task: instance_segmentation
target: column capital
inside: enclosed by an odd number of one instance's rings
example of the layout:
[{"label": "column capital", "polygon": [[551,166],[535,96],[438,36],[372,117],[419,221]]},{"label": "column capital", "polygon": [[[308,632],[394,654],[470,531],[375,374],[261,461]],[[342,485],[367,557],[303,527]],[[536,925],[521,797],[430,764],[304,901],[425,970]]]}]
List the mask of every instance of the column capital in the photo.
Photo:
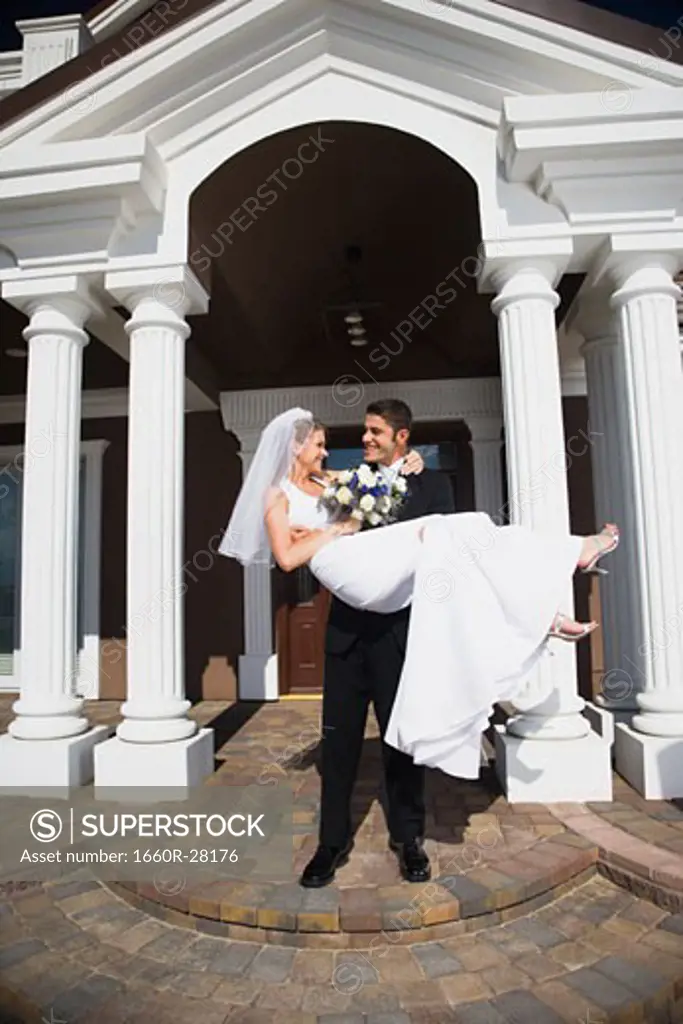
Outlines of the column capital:
[{"label": "column capital", "polygon": [[618,326],[614,310],[611,304],[611,292],[605,288],[590,288],[581,293],[573,303],[565,321],[567,332],[573,328],[585,339],[579,350],[583,356],[596,345],[607,344],[617,344]]},{"label": "column capital", "polygon": [[557,276],[557,268],[555,262],[539,260],[530,262],[511,261],[492,273],[491,280],[498,293],[491,303],[492,310],[496,316],[511,303],[527,300],[545,300],[554,310],[559,304],[560,298],[553,286]]},{"label": "column capital", "polygon": [[[189,314],[202,314],[208,312],[209,296],[192,271],[184,264],[170,266],[148,267],[129,270],[113,271],[105,275],[105,289],[134,315],[152,316],[164,322],[183,319]],[[152,304],[157,307],[155,317]]]},{"label": "column capital", "polygon": [[501,414],[497,416],[471,416],[466,419],[466,424],[470,432],[471,444],[475,444],[496,442],[502,445],[502,439],[501,435],[503,426],[503,418]]},{"label": "column capital", "polygon": [[253,457],[259,442],[262,431],[262,428],[246,427],[232,427],[232,431],[237,438],[240,446],[238,453],[243,462],[247,462]]},{"label": "column capital", "polygon": [[44,328],[50,330],[50,320],[56,315],[63,318],[73,327],[82,328],[92,315],[103,314],[103,306],[94,293],[92,282],[80,275],[66,275],[52,278],[19,278],[4,282],[2,286],[2,298],[31,318],[40,317]]},{"label": "column capital", "polygon": [[644,296],[669,296],[677,301],[681,298],[681,290],[674,280],[678,267],[678,260],[657,253],[650,257],[644,256],[639,259],[621,261],[611,270],[611,276],[616,288],[611,298],[611,303],[614,308],[618,308],[628,301]]},{"label": "column capital", "polygon": [[661,271],[673,278],[683,264],[683,231],[668,231],[621,234],[610,234],[603,243],[595,259],[586,285],[602,285],[619,290],[634,275],[644,270]]}]

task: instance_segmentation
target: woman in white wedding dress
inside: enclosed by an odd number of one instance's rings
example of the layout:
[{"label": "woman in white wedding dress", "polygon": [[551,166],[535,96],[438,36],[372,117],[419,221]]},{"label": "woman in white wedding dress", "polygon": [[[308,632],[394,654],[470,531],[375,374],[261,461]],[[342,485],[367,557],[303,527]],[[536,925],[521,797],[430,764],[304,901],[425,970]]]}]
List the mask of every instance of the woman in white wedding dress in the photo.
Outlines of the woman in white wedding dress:
[{"label": "woman in white wedding dress", "polygon": [[325,429],[304,409],[289,409],[265,428],[219,550],[245,565],[274,560],[286,572],[308,563],[315,578],[338,598],[355,608],[386,614],[411,606],[406,654],[396,699],[384,739],[388,744],[411,755],[417,763],[437,767],[451,776],[473,779],[479,777],[481,737],[496,703],[514,697],[553,637],[574,642],[588,635],[598,624],[575,622],[558,611],[575,570],[592,571],[601,557],[618,546],[618,530],[611,524],[595,537],[539,533],[520,526],[497,526],[486,513],[467,513],[427,516],[360,532],[358,523],[350,519],[333,522],[319,499],[330,478],[322,469],[325,452]]}]

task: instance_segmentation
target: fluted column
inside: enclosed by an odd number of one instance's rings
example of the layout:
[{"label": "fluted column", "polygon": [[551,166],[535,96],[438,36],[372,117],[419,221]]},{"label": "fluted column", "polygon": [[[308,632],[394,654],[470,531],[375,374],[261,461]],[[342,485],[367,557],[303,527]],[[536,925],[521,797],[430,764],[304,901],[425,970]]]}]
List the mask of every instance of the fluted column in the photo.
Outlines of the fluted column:
[{"label": "fluted column", "polygon": [[101,787],[120,785],[194,785],[211,770],[212,748],[210,730],[199,730],[188,714],[190,703],[185,696],[183,588],[184,504],[185,342],[191,331],[184,317],[191,306],[190,289],[197,283],[179,267],[179,279],[152,285],[145,273],[113,273],[107,279],[107,288],[133,312],[125,327],[130,339],[130,363],[128,456],[127,605],[127,699],[121,709],[123,717],[116,738],[97,750],[95,783]]},{"label": "fluted column", "polygon": [[76,674],[76,605],[79,463],[82,356],[88,337],[83,327],[90,308],[74,294],[37,300],[30,309],[30,321],[23,333],[29,349],[26,408],[25,451],[32,455],[24,458],[23,473],[21,552],[21,695],[13,708],[18,717],[9,725],[10,736],[23,739],[60,739],[86,732],[89,723],[82,713],[82,702],[68,693]]},{"label": "fluted column", "polygon": [[[553,268],[540,264],[509,272],[499,280],[500,290],[491,307],[498,318],[504,404],[510,522],[557,534],[570,529],[567,484],[567,463],[562,412],[560,371],[554,312],[560,299],[551,285]],[[591,726],[581,713],[585,703],[577,693],[576,652],[573,645],[556,641],[553,656],[541,659],[525,691],[515,703],[524,712],[508,720],[507,729],[512,735],[533,740],[579,738],[588,735]],[[573,614],[573,589],[569,580],[562,607],[565,614]]]},{"label": "fluted column", "polygon": [[502,417],[471,417],[467,423],[471,437],[470,444],[473,454],[475,501],[476,510],[488,513],[496,523],[503,524],[503,487],[501,458],[502,440]]},{"label": "fluted column", "polygon": [[620,547],[610,558],[610,574],[600,578],[600,600],[604,657],[604,672],[596,702],[607,710],[629,713],[637,709],[636,694],[642,688],[645,678],[642,656],[643,636],[637,568],[638,560],[633,516],[634,500],[627,404],[624,383],[623,352],[618,335],[618,319],[609,302],[609,292],[590,292],[580,303],[577,325],[585,340],[582,350],[586,366],[590,453],[592,461],[596,519],[598,529],[606,522],[617,522],[621,530]]},{"label": "fluted column", "polygon": [[[508,481],[508,510],[510,522],[548,533],[570,533],[567,479],[568,457],[564,437],[559,356],[554,313],[560,299],[552,286],[556,268],[540,261],[536,264],[507,266],[493,279],[499,290],[491,306],[499,322]],[[577,688],[576,653],[574,645],[551,640],[547,651],[513,701],[518,713],[495,727],[496,769],[510,803],[609,800],[613,794],[609,743],[592,730]],[[574,605],[572,580],[568,580],[561,610],[571,616]]]},{"label": "fluted column", "polygon": [[28,314],[29,322],[23,333],[28,345],[25,435],[22,471],[21,577],[19,674],[20,696],[13,706],[16,717],[0,740],[0,786],[27,787],[32,791],[46,788],[52,793],[90,782],[93,776],[93,748],[108,736],[106,727],[91,727],[83,712],[83,701],[73,695],[76,677],[77,549],[79,530],[79,466],[82,366],[83,350],[89,339],[83,327],[94,307],[88,288],[74,275],[44,281],[19,279],[3,286],[3,297]]},{"label": "fluted column", "polygon": [[[274,651],[272,617],[272,592],[271,569],[267,564],[258,563],[244,567],[243,574],[244,636],[245,652],[239,659],[239,699],[252,700],[276,700],[279,695],[277,657]],[[252,431],[240,431],[239,436],[241,446],[240,455],[243,465],[243,472],[246,476],[258,443],[260,432]]]},{"label": "fluted column", "polygon": [[117,729],[118,737],[129,742],[155,743],[188,738],[197,731],[197,724],[186,716],[191,703],[185,699],[183,600],[176,598],[162,610],[155,607],[171,581],[181,579],[183,558],[184,398],[185,342],[191,331],[181,313],[161,302],[155,296],[142,293],[132,298],[133,313],[125,328],[130,338],[129,446],[128,455],[127,628],[128,693],[121,710],[124,719]]},{"label": "fluted column", "polygon": [[683,412],[680,383],[680,357],[676,303],[681,292],[673,280],[677,262],[663,257],[649,260],[645,265],[624,266],[618,276],[618,287],[611,300],[618,315],[618,335],[624,358],[621,366],[634,493],[633,525],[643,631],[642,660],[645,682],[636,700],[641,712],[633,718],[633,729],[652,736],[683,737],[683,539],[679,521],[683,506]]}]

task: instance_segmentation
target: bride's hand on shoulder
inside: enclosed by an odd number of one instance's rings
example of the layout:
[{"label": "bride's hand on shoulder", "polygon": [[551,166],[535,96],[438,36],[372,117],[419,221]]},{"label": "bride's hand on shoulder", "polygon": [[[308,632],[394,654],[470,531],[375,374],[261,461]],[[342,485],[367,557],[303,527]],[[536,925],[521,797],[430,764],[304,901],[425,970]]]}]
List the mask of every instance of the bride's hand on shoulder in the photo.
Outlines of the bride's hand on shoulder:
[{"label": "bride's hand on shoulder", "polygon": [[400,470],[400,474],[407,476],[412,474],[417,475],[421,473],[424,468],[424,460],[418,451],[411,449],[406,455]]}]

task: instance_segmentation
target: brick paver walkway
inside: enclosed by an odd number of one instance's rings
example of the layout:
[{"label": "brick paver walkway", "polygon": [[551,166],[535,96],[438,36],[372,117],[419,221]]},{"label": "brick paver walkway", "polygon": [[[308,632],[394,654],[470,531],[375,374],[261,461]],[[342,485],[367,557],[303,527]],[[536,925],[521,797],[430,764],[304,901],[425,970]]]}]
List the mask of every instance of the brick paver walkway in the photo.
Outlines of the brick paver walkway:
[{"label": "brick paver walkway", "polygon": [[394,946],[389,933],[380,934],[365,949],[337,951],[222,939],[149,918],[94,881],[59,883],[15,896],[4,905],[0,935],[0,967],[7,1020],[36,1021],[105,1024],[405,1024],[456,1022],[463,1024],[539,1024],[673,1021],[674,1008],[683,991],[683,915],[671,915],[595,876],[570,894],[523,918],[475,934],[404,946]]},{"label": "brick paver walkway", "polygon": [[664,850],[683,855],[683,800],[660,801],[646,800],[629,786],[622,778],[615,776],[614,785],[614,800],[610,803],[588,803],[588,807],[605,820],[632,835]]},{"label": "brick paver walkway", "polygon": [[[547,1024],[632,1024],[683,1020],[683,909],[683,854],[646,828],[648,821],[676,830],[678,808],[668,802],[651,808],[622,782],[614,805],[507,806],[491,770],[485,770],[479,783],[460,782],[429,772],[427,842],[435,874],[430,893],[401,881],[394,856],[387,850],[385,821],[377,799],[381,752],[371,723],[353,809],[360,826],[352,859],[329,888],[312,892],[300,889],[294,878],[315,845],[319,780],[316,768],[320,708],[317,702],[282,702],[264,707],[205,703],[192,710],[199,721],[216,728],[218,769],[210,785],[250,785],[266,770],[292,791],[295,803],[293,863],[266,883],[244,885],[238,880],[163,896],[152,885],[108,888],[82,872],[60,882],[7,893],[0,910],[0,1024],[76,1022],[99,1024],[184,1021],[254,1024],[413,1024],[460,1021],[464,1024]],[[96,722],[115,723],[118,705],[95,703],[88,709]],[[0,702],[0,729],[8,717],[8,701]]]}]

